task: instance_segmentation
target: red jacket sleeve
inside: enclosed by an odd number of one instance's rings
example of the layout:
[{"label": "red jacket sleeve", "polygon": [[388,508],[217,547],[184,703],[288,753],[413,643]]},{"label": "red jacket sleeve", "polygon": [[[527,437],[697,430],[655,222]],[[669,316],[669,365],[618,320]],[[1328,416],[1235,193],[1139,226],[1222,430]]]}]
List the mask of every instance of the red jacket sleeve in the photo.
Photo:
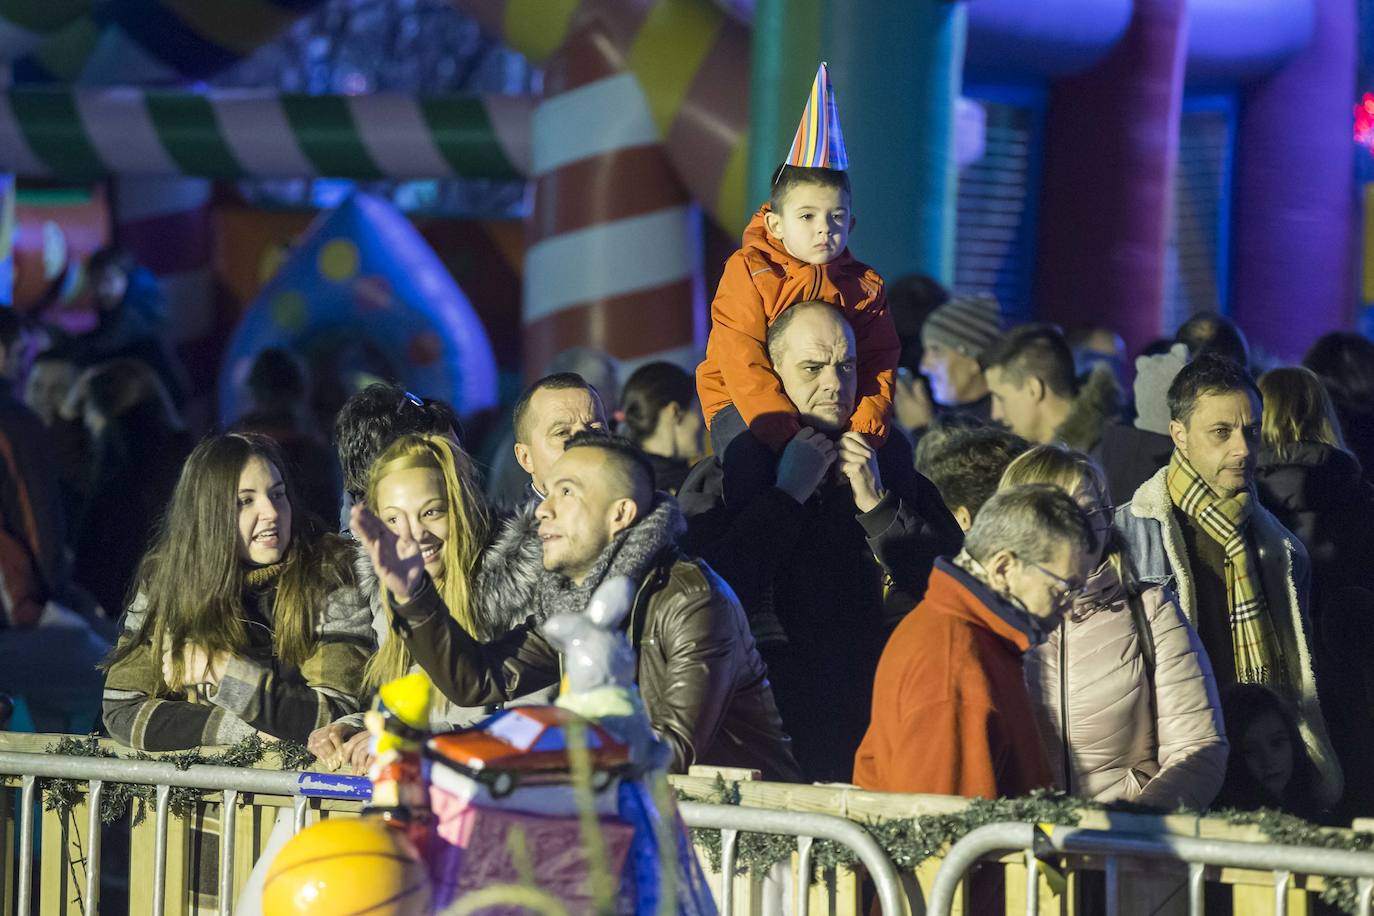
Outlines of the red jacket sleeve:
[{"label": "red jacket sleeve", "polygon": [[800,428],[797,410],[785,393],[766,351],[767,318],[764,304],[748,273],[748,265],[744,257],[736,256],[728,260],[712,305],[712,329],[708,340],[706,360],[719,370],[730,398],[753,433],[772,448],[781,449]]},{"label": "red jacket sleeve", "polygon": [[854,312],[850,319],[855,335],[858,352],[858,386],[856,406],[849,423],[849,429],[870,436],[878,445],[887,439],[890,428],[894,379],[901,346],[895,323],[887,306],[886,293],[883,289],[869,309]]}]

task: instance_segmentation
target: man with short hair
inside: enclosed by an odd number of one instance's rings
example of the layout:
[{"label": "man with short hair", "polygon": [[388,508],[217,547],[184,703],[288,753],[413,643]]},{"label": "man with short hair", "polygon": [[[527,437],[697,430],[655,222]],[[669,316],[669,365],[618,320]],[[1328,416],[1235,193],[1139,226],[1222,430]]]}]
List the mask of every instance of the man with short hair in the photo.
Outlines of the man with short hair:
[{"label": "man with short hair", "polygon": [[1247,371],[1227,358],[1204,353],[1178,373],[1169,389],[1170,433],[1175,447],[1168,465],[1139,487],[1129,504],[1117,508],[1116,520],[1139,579],[1154,584],[1173,584],[1181,608],[1197,630],[1211,660],[1219,691],[1237,683],[1261,683],[1279,692],[1296,708],[1303,737],[1319,775],[1318,792],[1323,808],[1337,801],[1342,789],[1342,773],[1331,747],[1321,710],[1309,638],[1307,607],[1311,563],[1302,544],[1256,499],[1253,484],[1262,413],[1261,394]]},{"label": "man with short hair", "polygon": [[967,533],[979,510],[996,491],[1006,467],[1018,456],[1029,448],[1029,443],[1018,435],[1000,427],[944,428],[938,422],[922,439],[917,449],[916,468],[934,483],[948,508],[963,531]]},{"label": "man with short hair", "polygon": [[[1168,443],[1161,437],[1118,423],[1122,395],[1114,373],[1106,366],[1095,366],[1081,383],[1075,376],[1074,356],[1062,332],[1051,324],[1030,324],[1011,330],[983,355],[985,372],[992,399],[992,419],[1005,423],[1011,430],[1034,444],[1060,443],[1093,456],[1104,468],[1112,497],[1124,498],[1159,467],[1150,457],[1167,451]],[[1121,447],[1128,440],[1130,448]]]},{"label": "man with short hair", "polygon": [[[567,440],[565,453],[541,475],[549,490],[537,510],[542,551],[541,569],[527,571],[534,587],[518,597],[535,619],[585,610],[596,588],[609,579],[625,576],[637,584],[635,602],[623,625],[638,657],[637,680],[652,726],[672,751],[672,771],[681,772],[698,763],[759,769],[767,779],[794,781],[800,777],[745,617],[732,591],[704,562],[685,558],[676,548],[684,523],[674,498],[653,491],[652,467],[636,447],[624,440],[585,430]],[[364,508],[356,507],[353,527],[395,603],[398,633],[415,659],[450,701],[467,706],[503,702],[559,681],[559,655],[540,633],[533,619],[491,643],[479,643],[454,621],[424,569],[418,546],[405,530],[396,535]]]},{"label": "man with short hair", "polygon": [[768,330],[766,345],[775,371],[804,426],[779,456],[775,482],[742,504],[729,500],[720,463],[713,457],[697,464],[678,493],[690,520],[686,549],[703,557],[730,584],[742,602],[768,668],[775,695],[804,773],[810,781],[847,780],[868,713],[872,676],[885,634],[914,605],[914,597],[899,604],[884,604],[885,573],[895,587],[891,592],[919,596],[936,554],[957,552],[961,536],[933,485],[915,472],[909,444],[903,436],[891,436],[879,450],[847,428],[856,402],[855,338],[843,314],[825,302],[792,305]]},{"label": "man with short hair", "polygon": [[1011,488],[993,496],[978,513],[966,537],[963,551],[952,561],[937,559],[924,600],[898,627],[883,652],[875,680],[871,723],[854,760],[853,782],[867,790],[983,797],[1019,796],[1052,784],[1053,778],[1038,735],[1022,668],[1023,653],[1044,640],[1082,589],[1090,567],[1094,538],[1089,522],[1072,499],[1056,487],[1037,485]]},{"label": "man with short hair", "polygon": [[608,431],[606,412],[598,390],[579,375],[572,373],[557,373],[540,379],[527,388],[515,405],[513,412],[514,434],[514,454],[519,465],[530,477],[530,485],[536,497],[541,500],[546,493],[545,478],[548,471],[562,455],[566,444],[577,433],[590,430],[604,433]]}]

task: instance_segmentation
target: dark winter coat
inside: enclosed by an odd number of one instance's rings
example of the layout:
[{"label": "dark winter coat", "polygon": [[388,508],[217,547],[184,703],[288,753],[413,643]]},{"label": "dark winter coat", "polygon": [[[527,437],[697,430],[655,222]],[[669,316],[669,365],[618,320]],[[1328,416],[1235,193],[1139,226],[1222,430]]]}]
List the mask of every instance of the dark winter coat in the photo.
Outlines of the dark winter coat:
[{"label": "dark winter coat", "polygon": [[[682,772],[695,763],[760,769],[768,779],[795,781],[800,777],[770,689],[768,677],[736,597],[706,564],[683,557],[675,547],[684,525],[675,500],[660,493],[650,514],[614,539],[582,587],[543,569],[542,558],[525,549],[530,539],[516,536],[507,543],[504,574],[498,577],[486,558],[477,589],[486,608],[523,609],[533,617],[499,638],[484,643],[472,638],[451,618],[437,590],[428,579],[408,603],[397,606],[396,630],[406,639],[410,653],[450,701],[467,706],[505,702],[558,682],[560,672],[559,654],[539,633],[538,620],[563,610],[583,610],[596,586],[609,577],[627,575],[640,584],[625,627],[638,656],[638,684],[654,730],[673,749],[672,770]],[[521,524],[522,515],[507,524],[507,533]]]},{"label": "dark winter coat", "polygon": [[36,625],[49,599],[62,600],[67,583],[64,556],[64,521],[59,484],[54,474],[47,432],[38,416],[7,393],[0,393],[0,612],[0,627]]},{"label": "dark winter coat", "polygon": [[1290,531],[1301,540],[1312,562],[1314,614],[1319,622],[1325,595],[1343,586],[1374,587],[1374,540],[1368,536],[1368,525],[1374,517],[1374,486],[1363,478],[1359,462],[1348,452],[1318,443],[1302,443],[1285,451],[1281,457],[1268,447],[1261,451],[1257,462],[1256,483],[1261,502]]},{"label": "dark winter coat", "polygon": [[857,513],[848,483],[825,482],[804,506],[776,488],[768,488],[738,510],[723,505],[721,468],[713,458],[698,464],[680,493],[689,528],[683,548],[709,562],[739,595],[761,647],[786,728],[793,738],[798,759],[808,779],[849,781],[855,752],[867,726],[874,673],[887,634],[922,597],[936,556],[957,554],[963,536],[932,483],[915,472],[909,442],[895,435],[879,451],[879,468],[888,496],[869,513]]},{"label": "dark winter coat", "polygon": [[[1361,464],[1350,453],[1319,443],[1304,443],[1286,450],[1281,457],[1268,447],[1260,453],[1255,477],[1261,502],[1306,546],[1312,565],[1311,613],[1314,632],[1314,653],[1323,681],[1323,707],[1336,749],[1347,772],[1367,772],[1368,762],[1374,760],[1374,723],[1369,704],[1353,698],[1368,697],[1366,678],[1370,648],[1374,648],[1374,543],[1367,531],[1374,514],[1374,486],[1362,476]],[[1374,787],[1368,780],[1348,780],[1340,814],[1367,816],[1374,813]]]},{"label": "dark winter coat", "polygon": [[112,617],[126,604],[135,572],[181,474],[182,465],[195,444],[187,432],[167,425],[160,403],[141,404],[112,420],[96,443],[97,461],[90,496],[84,510],[75,545],[75,578]]}]

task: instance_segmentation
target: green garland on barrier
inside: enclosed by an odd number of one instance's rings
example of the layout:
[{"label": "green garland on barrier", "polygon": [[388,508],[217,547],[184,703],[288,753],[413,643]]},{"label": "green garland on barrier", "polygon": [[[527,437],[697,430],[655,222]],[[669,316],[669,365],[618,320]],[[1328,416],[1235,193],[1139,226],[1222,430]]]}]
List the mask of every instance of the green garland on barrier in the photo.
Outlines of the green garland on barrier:
[{"label": "green garland on barrier", "polygon": [[[171,763],[182,770],[198,765],[253,767],[273,751],[278,757],[283,771],[305,769],[316,759],[303,745],[288,741],[267,743],[259,735],[251,735],[220,753],[207,755],[196,749],[157,757],[141,752],[124,755],[103,748],[94,734],[83,738],[65,737],[47,749],[47,753],[64,756],[143,760]],[[146,817],[148,808],[156,803],[156,786],[107,782],[101,795],[101,821],[107,824],[117,821],[132,810],[133,825],[140,824]],[[43,794],[45,810],[56,811],[65,817],[87,794],[78,782],[64,779],[42,779],[39,784]],[[204,793],[200,789],[173,787],[170,792],[169,812],[183,818],[191,814]]]},{"label": "green garland on barrier", "polygon": [[[929,858],[939,855],[977,827],[1002,821],[1077,826],[1084,811],[1121,811],[1157,815],[1165,812],[1128,803],[1105,805],[1039,789],[1027,797],[995,800],[971,799],[967,807],[957,812],[861,823],[900,871],[912,871]],[[1240,811],[1227,809],[1210,811],[1205,814],[1239,826],[1253,825],[1274,843],[1364,852],[1374,850],[1374,833],[1333,830],[1275,810]],[[737,844],[737,873],[762,872],[790,858],[797,847],[793,837],[740,832]],[[1356,881],[1328,876],[1320,899],[1352,915],[1358,911]],[[820,840],[812,846],[816,870],[858,865],[858,859],[847,846]],[[679,797],[716,804],[741,805],[740,783],[727,782],[718,776],[711,792],[704,798],[678,791]],[[693,845],[705,852],[713,870],[720,871],[720,833],[713,829],[692,829]],[[1182,810],[1173,813],[1202,817],[1199,812]]]}]

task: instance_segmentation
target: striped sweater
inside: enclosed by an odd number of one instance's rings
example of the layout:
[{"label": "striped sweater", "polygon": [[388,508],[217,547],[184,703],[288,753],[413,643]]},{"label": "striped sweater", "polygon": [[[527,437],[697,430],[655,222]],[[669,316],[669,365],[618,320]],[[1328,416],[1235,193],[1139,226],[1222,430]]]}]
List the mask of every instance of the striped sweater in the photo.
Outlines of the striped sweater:
[{"label": "striped sweater", "polygon": [[[249,649],[230,659],[218,688],[158,694],[160,663],[147,641],[109,668],[103,698],[103,720],[111,736],[120,742],[145,751],[181,750],[204,745],[232,744],[258,731],[276,738],[304,742],[313,730],[358,710],[363,668],[375,648],[371,610],[365,596],[353,585],[333,591],[317,620],[317,648],[298,669],[273,657],[272,610],[276,592],[275,581],[260,589],[245,589],[242,613],[249,639]],[[147,601],[140,593],[125,614],[119,645],[137,639],[146,619]]]}]

